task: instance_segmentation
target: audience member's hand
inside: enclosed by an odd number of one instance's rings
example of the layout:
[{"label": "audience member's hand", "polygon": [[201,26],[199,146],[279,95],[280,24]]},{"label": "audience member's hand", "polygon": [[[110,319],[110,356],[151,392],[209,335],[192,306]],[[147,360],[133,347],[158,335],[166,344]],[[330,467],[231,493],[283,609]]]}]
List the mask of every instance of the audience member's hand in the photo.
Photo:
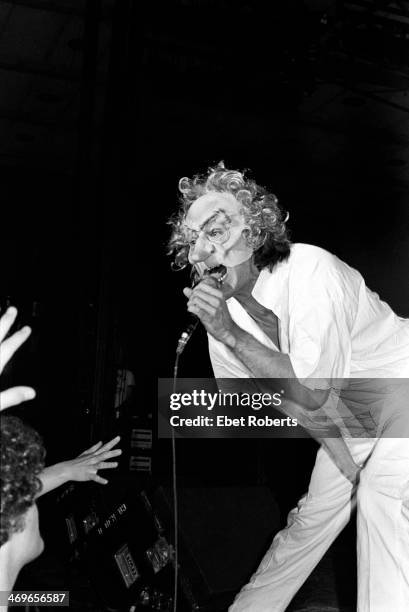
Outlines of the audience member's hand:
[{"label": "audience member's hand", "polygon": [[108,480],[99,476],[97,472],[101,469],[109,469],[118,467],[118,462],[107,461],[121,454],[122,449],[110,450],[119,443],[120,436],[118,436],[103,445],[101,441],[85,451],[76,458],[70,461],[64,462],[68,472],[69,480],[80,481],[84,481],[93,480],[101,484],[107,484]]},{"label": "audience member's hand", "polygon": [[[15,320],[17,315],[17,309],[13,307],[9,307],[6,311],[0,318],[0,375],[5,366],[18,348],[25,342],[31,333],[31,329],[26,326],[13,334],[5,340],[5,339]],[[31,387],[21,386],[17,386],[6,390],[0,393],[0,411],[12,406],[17,405],[25,401],[35,398],[35,391]]]}]

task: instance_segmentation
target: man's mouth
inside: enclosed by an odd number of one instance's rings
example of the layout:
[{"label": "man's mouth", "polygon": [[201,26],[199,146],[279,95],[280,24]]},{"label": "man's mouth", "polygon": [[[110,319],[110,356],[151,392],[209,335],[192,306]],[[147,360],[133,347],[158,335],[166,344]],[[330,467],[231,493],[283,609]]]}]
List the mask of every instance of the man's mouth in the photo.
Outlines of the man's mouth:
[{"label": "man's mouth", "polygon": [[227,274],[227,270],[226,266],[222,265],[215,266],[204,271],[204,277],[209,276],[210,276],[215,279],[218,283],[222,284]]}]

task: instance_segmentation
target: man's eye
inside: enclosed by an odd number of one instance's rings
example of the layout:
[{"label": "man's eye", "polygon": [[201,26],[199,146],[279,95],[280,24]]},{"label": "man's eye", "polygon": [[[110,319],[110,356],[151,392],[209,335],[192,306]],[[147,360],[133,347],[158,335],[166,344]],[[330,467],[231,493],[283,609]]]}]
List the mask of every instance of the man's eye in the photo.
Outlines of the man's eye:
[{"label": "man's eye", "polygon": [[213,229],[208,232],[208,236],[213,237],[219,236],[223,234],[225,231],[226,230],[218,229]]}]

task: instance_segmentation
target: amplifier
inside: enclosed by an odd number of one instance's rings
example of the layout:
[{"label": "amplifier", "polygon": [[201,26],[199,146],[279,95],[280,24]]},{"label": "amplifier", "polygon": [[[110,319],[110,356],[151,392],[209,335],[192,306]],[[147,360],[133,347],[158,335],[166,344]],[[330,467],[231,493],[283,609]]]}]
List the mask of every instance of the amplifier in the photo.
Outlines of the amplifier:
[{"label": "amplifier", "polygon": [[[170,489],[163,487],[146,487],[142,490],[129,478],[126,483],[93,489],[99,495],[84,497],[81,504],[76,500],[74,507],[65,501],[65,521],[66,537],[101,598],[110,609],[159,610],[171,612],[173,597],[174,565],[173,501]],[[278,508],[269,490],[265,487],[241,487],[181,488],[178,493],[179,525],[178,551],[179,571],[178,612],[223,611],[228,607],[237,592],[253,572],[279,526]]]}]

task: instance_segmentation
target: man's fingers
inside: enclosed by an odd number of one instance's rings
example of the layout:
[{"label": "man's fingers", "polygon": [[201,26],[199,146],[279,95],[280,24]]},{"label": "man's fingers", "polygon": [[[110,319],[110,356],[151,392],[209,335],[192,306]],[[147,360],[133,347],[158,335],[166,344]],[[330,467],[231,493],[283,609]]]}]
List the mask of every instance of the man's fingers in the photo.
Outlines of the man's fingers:
[{"label": "man's fingers", "polygon": [[201,310],[213,317],[214,317],[216,313],[216,309],[203,300],[197,297],[188,302],[188,310],[196,314],[198,313],[196,312]]},{"label": "man's fingers", "polygon": [[194,305],[188,305],[187,309],[188,311],[189,312],[195,315],[200,318],[203,314],[201,310],[200,312],[200,309]]},{"label": "man's fingers", "polygon": [[26,401],[34,399],[36,394],[34,390],[30,387],[19,386],[21,387],[14,387],[6,390],[0,393],[0,410],[3,410],[12,406],[14,406]]},{"label": "man's fingers", "polygon": [[194,288],[194,292],[199,289],[203,290],[205,292],[215,296],[216,297],[222,298],[223,296],[223,292],[218,288],[218,284],[216,287],[215,284],[215,280],[211,278],[209,278],[202,281]]},{"label": "man's fingers", "polygon": [[200,290],[195,290],[191,298],[191,300],[196,300],[196,298],[198,298],[216,308],[220,305],[220,298],[208,293],[205,292]]},{"label": "man's fingers", "polygon": [[24,327],[2,342],[1,346],[0,355],[0,374],[4,367],[15,352],[27,339],[31,333],[31,329],[27,326]]},{"label": "man's fingers", "polygon": [[17,309],[14,307],[9,307],[4,314],[0,317],[0,343],[4,339],[14,322],[17,316]]},{"label": "man's fingers", "polygon": [[112,448],[117,445],[120,440],[120,436],[117,436],[99,448],[97,455],[98,455],[105,452],[110,450]]},{"label": "man's fingers", "polygon": [[223,292],[219,288],[215,287],[213,283],[210,285],[210,279],[205,279],[198,284],[194,289],[187,288],[187,287],[183,289],[184,295],[189,298],[198,292],[202,292],[205,294],[214,296],[216,298],[223,299]]}]

